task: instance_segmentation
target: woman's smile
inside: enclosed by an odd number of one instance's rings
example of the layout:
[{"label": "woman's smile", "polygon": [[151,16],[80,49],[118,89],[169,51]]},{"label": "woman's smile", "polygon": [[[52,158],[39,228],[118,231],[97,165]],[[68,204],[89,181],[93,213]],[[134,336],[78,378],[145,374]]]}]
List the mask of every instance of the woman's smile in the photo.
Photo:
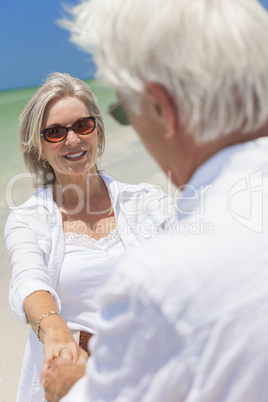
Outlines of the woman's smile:
[{"label": "woman's smile", "polygon": [[71,152],[63,156],[66,159],[70,161],[78,161],[82,159],[83,159],[87,152],[87,151],[82,150],[84,151],[81,151]]},{"label": "woman's smile", "polygon": [[71,129],[72,125],[80,119],[89,115],[89,111],[86,105],[79,99],[72,97],[54,99],[48,106],[44,115],[43,128],[57,126],[66,127],[70,127],[66,137],[63,141],[56,143],[51,143],[42,139],[42,153],[41,158],[48,161],[52,167],[58,181],[65,175],[73,174],[77,176],[82,176],[89,172],[93,173],[96,169],[96,163],[98,155],[98,151],[99,135],[97,129],[86,135],[80,135]]}]

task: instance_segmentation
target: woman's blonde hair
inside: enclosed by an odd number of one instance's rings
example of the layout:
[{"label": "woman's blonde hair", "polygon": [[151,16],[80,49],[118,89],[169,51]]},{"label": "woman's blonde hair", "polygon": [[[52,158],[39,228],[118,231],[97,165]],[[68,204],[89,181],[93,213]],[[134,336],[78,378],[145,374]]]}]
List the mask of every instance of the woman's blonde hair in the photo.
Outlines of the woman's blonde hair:
[{"label": "woman's blonde hair", "polygon": [[52,73],[27,104],[24,109],[20,117],[20,122],[18,132],[18,138],[21,152],[23,155],[26,166],[33,177],[35,186],[46,186],[54,183],[55,179],[54,169],[51,166],[47,167],[43,166],[43,162],[40,158],[42,151],[40,133],[45,111],[49,102],[57,98],[72,97],[77,98],[85,104],[88,110],[90,115],[96,118],[97,127],[101,132],[98,157],[102,155],[105,145],[105,132],[103,119],[94,95],[88,85],[84,82],[65,73]]}]

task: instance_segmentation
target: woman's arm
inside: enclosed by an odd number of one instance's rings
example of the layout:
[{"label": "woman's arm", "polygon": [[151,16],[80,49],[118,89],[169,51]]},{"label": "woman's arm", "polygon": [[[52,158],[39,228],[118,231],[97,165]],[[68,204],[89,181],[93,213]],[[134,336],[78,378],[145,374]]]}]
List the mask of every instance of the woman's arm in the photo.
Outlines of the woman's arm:
[{"label": "woman's arm", "polygon": [[[88,356],[86,352],[79,348],[65,322],[59,314],[51,314],[40,320],[39,337],[40,341],[44,343],[44,356],[45,354],[43,365],[41,379],[42,380],[44,373],[50,366],[54,358],[58,357],[64,354],[65,358],[75,362],[79,360],[87,360]],[[31,326],[35,333],[37,329],[37,324],[41,317],[53,311],[53,312],[58,311],[57,305],[49,292],[43,291],[36,291],[27,297],[24,302],[24,310]]]},{"label": "woman's arm", "polygon": [[[61,304],[57,294],[51,284],[51,279],[48,272],[47,261],[51,251],[51,241],[49,237],[49,228],[45,214],[22,215],[13,211],[9,216],[6,225],[4,238],[8,259],[10,260],[11,280],[9,290],[9,301],[11,309],[17,318],[21,321],[27,323],[28,321],[25,311],[24,303],[27,297],[33,294],[37,291],[49,292],[57,306],[56,310],[60,312]],[[37,237],[37,233],[43,236],[41,240]]]},{"label": "woman's arm", "polygon": [[[38,321],[45,315],[53,311],[60,312],[60,301],[55,291],[51,285],[51,281],[45,261],[46,257],[50,251],[50,246],[48,240],[48,236],[44,237],[42,249],[35,233],[41,233],[45,235],[47,230],[46,215],[44,214],[22,215],[12,212],[8,219],[5,230],[5,242],[7,250],[7,255],[10,260],[10,264],[12,277],[11,281],[9,298],[11,307],[17,318],[22,321],[29,322],[35,334]],[[43,370],[47,369],[55,356],[63,353],[66,358],[75,361],[80,358],[87,359],[87,354],[79,348],[67,326],[61,316],[57,314],[47,316],[40,321],[40,328],[39,333],[40,339],[44,344],[44,352],[45,356]],[[35,226],[35,231],[31,228]]]}]

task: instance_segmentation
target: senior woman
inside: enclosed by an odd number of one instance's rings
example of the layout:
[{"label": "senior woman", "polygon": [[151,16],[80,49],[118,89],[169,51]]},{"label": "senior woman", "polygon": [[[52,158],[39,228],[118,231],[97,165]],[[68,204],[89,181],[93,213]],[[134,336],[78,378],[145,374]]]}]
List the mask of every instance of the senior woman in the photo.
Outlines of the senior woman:
[{"label": "senior woman", "polygon": [[[74,361],[87,359],[87,342],[94,332],[97,309],[96,296],[122,255],[129,248],[145,240],[165,231],[174,218],[173,201],[164,193],[148,184],[134,185],[122,184],[99,172],[96,163],[104,148],[104,125],[100,111],[90,88],[83,82],[67,74],[53,73],[43,84],[26,106],[21,116],[18,137],[26,165],[40,189],[24,204],[13,209],[6,224],[5,241],[11,263],[10,306],[17,318],[25,323],[29,322],[32,328],[26,349],[17,400],[24,402],[44,400],[43,388],[40,384],[40,376],[50,365],[55,357],[62,356]],[[172,212],[166,215],[167,207]]]}]

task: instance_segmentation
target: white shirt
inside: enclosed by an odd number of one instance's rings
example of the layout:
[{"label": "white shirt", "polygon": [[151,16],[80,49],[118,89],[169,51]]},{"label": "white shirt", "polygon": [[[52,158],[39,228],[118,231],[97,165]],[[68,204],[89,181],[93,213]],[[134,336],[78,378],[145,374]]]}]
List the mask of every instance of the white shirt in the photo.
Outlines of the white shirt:
[{"label": "white shirt", "polygon": [[100,299],[101,311],[97,325],[97,335],[89,342],[92,356],[89,360],[86,376],[76,384],[62,401],[67,402],[73,401],[164,402],[267,402],[268,394],[268,156],[268,139],[264,138],[225,149],[214,156],[201,166],[191,180],[178,207],[180,222],[175,236],[160,237],[128,253],[107,285]]},{"label": "white shirt", "polygon": [[[61,302],[56,290],[60,272],[64,258],[65,246],[61,215],[57,206],[53,200],[52,190],[51,186],[39,190],[25,203],[13,209],[8,218],[5,229],[5,242],[7,250],[7,255],[11,262],[10,266],[12,276],[10,285],[9,300],[12,311],[19,320],[26,323],[27,319],[23,308],[23,304],[26,297],[37,290],[45,290],[51,293],[57,304],[59,310],[61,313]],[[123,246],[126,250],[138,244],[167,231],[176,219],[174,208],[174,201],[165,193],[151,185],[146,183],[135,185],[121,183],[107,176],[101,174],[109,193],[115,217],[117,227]],[[42,343],[38,341],[36,334],[31,330],[25,352],[17,397],[17,402],[44,402],[44,391],[40,384],[41,370],[44,356]]]},{"label": "white shirt", "polygon": [[95,333],[95,328],[96,316],[98,309],[97,296],[125,253],[125,249],[116,228],[108,234],[110,235],[98,240],[86,235],[78,235],[74,233],[65,233],[65,254],[56,289],[57,294],[61,302],[61,316],[67,324],[69,329],[75,331],[85,331],[91,333]]},{"label": "white shirt", "polygon": [[[11,262],[10,266],[12,277],[10,285],[9,300],[12,311],[19,320],[26,323],[27,319],[23,307],[24,299],[37,290],[45,290],[51,292],[60,310],[61,304],[55,290],[64,256],[65,246],[61,215],[56,204],[53,200],[52,187],[40,188],[30,199],[20,206],[13,208],[7,220],[4,237],[8,257]],[[101,174],[109,193],[116,221],[116,225],[125,248],[128,249],[142,242],[162,233],[169,232],[177,218],[173,199],[162,191],[147,183],[142,183],[138,185],[121,183],[105,175]]]}]

